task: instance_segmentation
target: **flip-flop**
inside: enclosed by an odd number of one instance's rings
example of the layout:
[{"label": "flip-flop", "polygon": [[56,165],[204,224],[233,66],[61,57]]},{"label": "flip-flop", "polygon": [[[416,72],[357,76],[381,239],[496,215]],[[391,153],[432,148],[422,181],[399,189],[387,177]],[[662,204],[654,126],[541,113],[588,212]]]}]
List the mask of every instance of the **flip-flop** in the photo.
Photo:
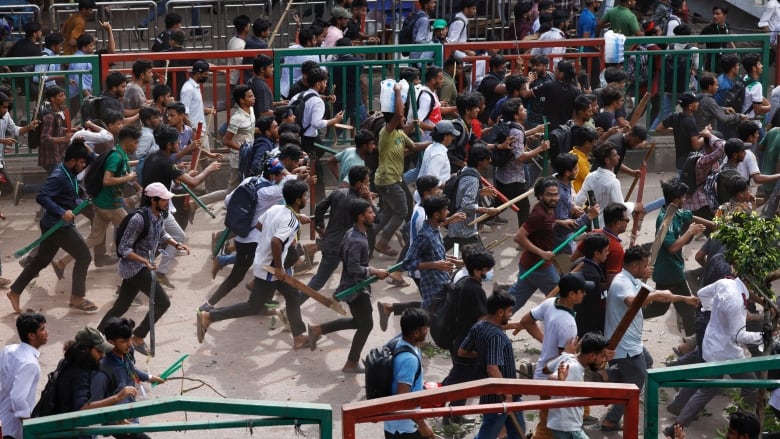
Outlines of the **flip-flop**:
[{"label": "flip-flop", "polygon": [[398,251],[392,248],[388,248],[387,250],[383,250],[376,246],[374,248],[375,252],[376,251],[387,256],[394,257],[398,256]]},{"label": "flip-flop", "polygon": [[10,279],[2,278],[0,278],[0,288],[5,288],[9,286],[12,282]]},{"label": "flip-flop", "polygon": [[80,303],[75,305],[73,304],[69,304],[69,307],[80,311],[87,312],[94,312],[98,310],[98,307],[92,302],[90,300],[84,299],[85,300]]},{"label": "flip-flop", "polygon": [[205,334],[205,328],[203,327],[201,311],[198,311],[196,314],[197,339],[199,343],[203,343],[204,338]]},{"label": "flip-flop", "polygon": [[304,349],[310,347],[310,342],[308,339],[299,345],[293,345],[293,349],[296,350]]},{"label": "flip-flop", "polygon": [[133,348],[136,352],[141,354],[145,356],[149,356],[149,349],[148,345],[144,342],[137,344],[133,344]]},{"label": "flip-flop", "polygon": [[622,431],[623,427],[621,425],[617,424],[612,426],[606,425],[603,424],[603,423],[599,425],[599,430],[602,431],[608,431],[613,432]]},{"label": "flip-flop", "polygon": [[389,315],[385,312],[384,308],[384,304],[381,302],[377,302],[377,308],[379,315],[380,321],[380,328],[384,333],[387,329],[388,325]]}]

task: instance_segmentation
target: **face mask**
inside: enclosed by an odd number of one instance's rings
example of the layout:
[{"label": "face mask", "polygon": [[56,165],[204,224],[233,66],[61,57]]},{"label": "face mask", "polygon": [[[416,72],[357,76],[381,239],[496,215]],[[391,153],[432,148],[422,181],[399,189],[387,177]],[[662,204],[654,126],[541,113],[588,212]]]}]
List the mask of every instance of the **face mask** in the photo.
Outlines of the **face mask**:
[{"label": "face mask", "polygon": [[204,77],[199,78],[197,82],[200,83],[204,83],[208,81],[208,76],[204,76]]},{"label": "face mask", "polygon": [[492,269],[486,273],[485,272],[482,276],[483,280],[488,281],[489,281],[493,280],[494,274],[494,270]]}]

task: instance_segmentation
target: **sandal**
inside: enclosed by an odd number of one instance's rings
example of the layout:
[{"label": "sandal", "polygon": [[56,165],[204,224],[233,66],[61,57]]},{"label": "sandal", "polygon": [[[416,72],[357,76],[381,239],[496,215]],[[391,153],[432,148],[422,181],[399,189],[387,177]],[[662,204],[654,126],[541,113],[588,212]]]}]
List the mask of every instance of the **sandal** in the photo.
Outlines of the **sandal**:
[{"label": "sandal", "polygon": [[398,251],[388,246],[387,248],[383,249],[378,246],[375,245],[374,250],[378,252],[387,256],[393,257],[397,257],[398,255]]},{"label": "sandal", "polygon": [[149,355],[149,349],[148,345],[144,342],[142,342],[138,344],[133,344],[133,348],[136,352],[148,357]]},{"label": "sandal", "polygon": [[203,325],[201,311],[199,310],[196,314],[196,323],[197,339],[199,343],[203,343],[204,338],[206,330],[205,329]]},{"label": "sandal", "polygon": [[80,311],[87,312],[94,312],[98,310],[98,307],[94,303],[87,299],[84,299],[81,303],[77,304],[69,304],[69,307]]},{"label": "sandal", "polygon": [[3,278],[0,278],[0,288],[6,288],[13,282],[9,279]]},{"label": "sandal", "polygon": [[403,278],[398,279],[390,277],[386,278],[386,282],[394,287],[404,288],[410,285],[408,284],[410,283],[406,282]]}]

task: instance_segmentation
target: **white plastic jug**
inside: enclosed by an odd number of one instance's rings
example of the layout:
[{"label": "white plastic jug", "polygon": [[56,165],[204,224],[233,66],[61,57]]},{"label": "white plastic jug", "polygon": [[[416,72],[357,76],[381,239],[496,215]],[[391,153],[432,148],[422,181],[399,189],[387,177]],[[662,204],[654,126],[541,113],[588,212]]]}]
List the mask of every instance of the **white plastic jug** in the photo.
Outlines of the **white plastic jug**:
[{"label": "white plastic jug", "polygon": [[626,37],[622,34],[613,32],[611,29],[604,34],[605,43],[604,56],[606,64],[618,64],[624,62],[624,54]]},{"label": "white plastic jug", "polygon": [[[396,82],[394,79],[386,79],[380,82],[380,108],[382,112],[386,112],[393,113],[395,110],[395,94],[393,88]],[[401,86],[401,98],[403,102],[406,102],[409,90],[409,84],[404,78],[398,82]]]}]

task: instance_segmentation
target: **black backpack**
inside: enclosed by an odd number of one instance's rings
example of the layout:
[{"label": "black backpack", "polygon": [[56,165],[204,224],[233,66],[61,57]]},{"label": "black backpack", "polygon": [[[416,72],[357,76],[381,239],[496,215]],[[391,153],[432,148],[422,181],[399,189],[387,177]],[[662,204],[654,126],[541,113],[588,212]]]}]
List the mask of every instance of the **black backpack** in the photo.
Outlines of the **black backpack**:
[{"label": "black backpack", "polygon": [[698,151],[690,153],[686,158],[681,169],[680,180],[688,186],[688,195],[692,195],[700,185],[697,181],[696,176],[696,164],[703,155],[703,153]]},{"label": "black backpack", "polygon": [[301,128],[301,136],[303,136],[305,132],[309,127],[303,125],[303,118],[305,110],[305,105],[308,100],[313,97],[319,98],[319,94],[315,92],[313,93],[308,93],[308,90],[300,93],[298,98],[290,101],[289,106],[296,118],[296,122]]},{"label": "black backpack", "polygon": [[[392,395],[392,384],[394,377],[393,359],[395,355],[404,352],[408,352],[417,356],[417,354],[413,349],[406,345],[398,347],[397,346],[401,338],[395,338],[382,347],[372,349],[363,361],[365,372],[366,399],[373,399]],[[416,382],[422,372],[422,364],[421,360],[413,381]]]},{"label": "black backpack", "polygon": [[[31,149],[37,149],[41,144],[41,139],[43,124],[43,120],[45,115],[54,113],[48,105],[41,105],[36,118],[41,123],[35,128],[27,132],[28,147]],[[54,133],[58,132],[62,121],[59,116],[55,114],[54,117]]]},{"label": "black backpack", "polygon": [[270,186],[272,183],[257,177],[251,179],[246,182],[239,185],[233,192],[227,205],[226,214],[224,223],[226,227],[239,236],[243,238],[247,236],[255,225],[253,221],[255,211],[257,204],[257,191],[262,188]]},{"label": "black backpack", "polygon": [[[115,243],[115,248],[117,253],[117,257],[123,257],[119,253],[119,249],[121,241],[129,222],[133,216],[140,213],[144,221],[144,224],[141,232],[132,245],[133,249],[138,242],[148,235],[151,219],[149,216],[148,210],[144,208],[137,208],[127,214],[116,228],[114,237]],[[165,211],[162,215],[166,215]]]},{"label": "black backpack", "polygon": [[[427,14],[420,10],[418,10],[406,17],[399,33],[399,37],[398,44],[414,44],[414,29],[416,22],[420,19],[425,18],[427,21]],[[408,56],[410,52],[402,52],[403,56]]]},{"label": "black backpack", "polygon": [[512,128],[523,130],[522,126],[515,122],[500,122],[495,124],[491,128],[482,138],[482,140],[489,144],[494,144],[497,146],[492,150],[491,159],[491,164],[495,167],[502,167],[509,163],[514,157],[512,148],[506,149],[496,147],[502,143],[510,136],[510,132]]},{"label": "black backpack", "polygon": [[[84,186],[88,195],[93,198],[96,197],[103,188],[103,181],[106,165],[108,158],[113,152],[118,152],[113,148],[102,154],[88,166],[85,172],[83,180]],[[118,174],[117,169],[114,174]]]},{"label": "black backpack", "polygon": [[443,190],[443,194],[449,198],[449,211],[453,213],[457,212],[458,205],[457,202],[457,194],[460,180],[462,177],[467,175],[479,178],[480,174],[474,168],[468,167],[464,167],[453,177],[451,177],[445,184]]},{"label": "black backpack", "polygon": [[572,149],[571,134],[571,128],[573,125],[573,121],[569,120],[566,124],[559,125],[549,133],[550,148],[548,151],[548,157],[555,158],[562,152],[568,152]]},{"label": "black backpack", "polygon": [[[675,93],[680,94],[689,91],[690,67],[687,61],[688,59],[685,55],[680,54],[676,55],[664,55],[664,91],[670,93]],[[694,46],[687,44],[684,50],[689,50]]]},{"label": "black backpack", "polygon": [[84,98],[82,102],[80,107],[80,111],[82,123],[95,119],[99,119],[102,113],[101,108],[103,97],[91,95]]},{"label": "black backpack", "polygon": [[455,339],[458,325],[457,318],[457,307],[460,285],[468,277],[463,277],[455,284],[448,282],[443,286],[439,293],[435,294],[432,300],[431,311],[436,319],[432,318],[429,332],[436,345],[443,349],[450,350]]},{"label": "black backpack", "polygon": [[748,82],[746,83],[738,78],[733,87],[726,91],[723,100],[722,107],[730,107],[738,113],[741,113],[744,106],[746,87],[756,81],[749,77],[748,78]]},{"label": "black backpack", "polygon": [[65,362],[63,358],[59,362],[55,370],[48,374],[48,380],[43,390],[39,399],[31,412],[31,417],[34,418],[52,415],[59,413],[57,405],[58,384],[59,376],[65,368]]}]

